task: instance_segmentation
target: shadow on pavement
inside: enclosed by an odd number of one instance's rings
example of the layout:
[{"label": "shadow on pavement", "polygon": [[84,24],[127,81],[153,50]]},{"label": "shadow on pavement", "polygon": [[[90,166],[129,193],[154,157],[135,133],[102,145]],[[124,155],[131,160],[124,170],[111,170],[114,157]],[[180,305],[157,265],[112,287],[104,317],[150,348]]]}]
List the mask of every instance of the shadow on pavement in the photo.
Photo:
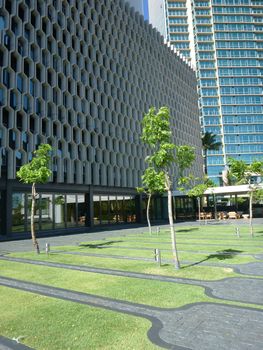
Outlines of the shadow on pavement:
[{"label": "shadow on pavement", "polygon": [[119,241],[114,240],[116,241],[108,241],[103,243],[91,244],[79,244],[79,247],[84,248],[94,248],[103,249],[105,245],[106,246],[113,245],[113,244],[123,242],[122,240],[117,240]]},{"label": "shadow on pavement", "polygon": [[208,261],[211,259],[215,259],[222,260],[231,259],[243,252],[244,251],[231,249],[226,249],[224,250],[218,251],[215,253],[211,254],[207,256],[203,259],[197,262],[192,263],[182,267],[183,268],[187,268],[193,266],[198,265],[206,261]]}]

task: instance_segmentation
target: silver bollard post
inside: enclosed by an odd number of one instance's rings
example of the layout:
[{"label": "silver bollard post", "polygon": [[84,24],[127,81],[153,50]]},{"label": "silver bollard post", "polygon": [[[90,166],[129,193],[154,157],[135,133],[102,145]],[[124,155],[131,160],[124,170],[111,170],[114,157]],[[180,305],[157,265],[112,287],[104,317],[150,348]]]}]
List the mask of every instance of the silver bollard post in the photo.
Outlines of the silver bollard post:
[{"label": "silver bollard post", "polygon": [[157,233],[158,236],[160,232],[160,227],[157,227],[156,231]]},{"label": "silver bollard post", "polygon": [[50,244],[48,243],[46,243],[46,254],[49,254],[50,252]]},{"label": "silver bollard post", "polygon": [[239,239],[240,237],[240,231],[238,227],[236,227],[236,235]]},{"label": "silver bollard post", "polygon": [[154,249],[154,257],[155,261],[159,264],[159,268],[161,265],[161,254],[160,249],[156,248],[158,249]]}]

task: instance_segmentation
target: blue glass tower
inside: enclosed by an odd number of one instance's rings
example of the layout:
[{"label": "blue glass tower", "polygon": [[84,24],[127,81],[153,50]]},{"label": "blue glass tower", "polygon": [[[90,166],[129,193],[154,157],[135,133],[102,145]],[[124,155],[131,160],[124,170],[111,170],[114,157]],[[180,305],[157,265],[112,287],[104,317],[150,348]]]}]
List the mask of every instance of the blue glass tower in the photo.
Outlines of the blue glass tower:
[{"label": "blue glass tower", "polygon": [[189,60],[196,66],[198,84],[200,115],[200,120],[203,131],[208,131],[217,135],[218,141],[222,141],[222,148],[217,151],[208,151],[208,175],[217,183],[221,183],[222,172],[227,163],[227,158],[231,157],[244,160],[248,163],[256,159],[263,159],[263,67],[263,0],[165,0],[167,36],[167,40],[174,46]]},{"label": "blue glass tower", "polygon": [[166,8],[167,30],[167,40],[177,49],[188,59],[191,60],[190,45],[190,40],[189,33],[190,35],[189,24],[189,15],[187,5],[187,0],[166,0]]},{"label": "blue glass tower", "polygon": [[263,0],[199,0],[192,2],[197,72],[199,96],[199,104],[201,115],[201,123],[203,130],[214,133],[222,143],[222,148],[218,151],[210,151],[208,155],[208,174],[215,182],[220,183],[222,172],[227,162],[228,157],[244,160],[248,163],[256,159],[263,160],[263,98],[262,94],[263,72]]}]

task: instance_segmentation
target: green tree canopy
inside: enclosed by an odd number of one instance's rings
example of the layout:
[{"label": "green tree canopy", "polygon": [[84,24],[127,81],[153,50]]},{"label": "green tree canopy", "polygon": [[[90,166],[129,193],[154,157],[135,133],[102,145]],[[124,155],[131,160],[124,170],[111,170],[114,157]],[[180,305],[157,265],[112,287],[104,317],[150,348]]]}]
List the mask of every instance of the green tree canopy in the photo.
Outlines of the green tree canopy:
[{"label": "green tree canopy", "polygon": [[28,184],[32,184],[32,190],[31,213],[31,233],[33,244],[38,254],[40,253],[39,245],[35,234],[34,215],[35,217],[36,199],[37,195],[36,190],[36,184],[41,184],[46,183],[49,179],[52,173],[49,167],[51,155],[52,147],[48,144],[41,144],[38,149],[34,152],[34,156],[32,160],[28,163],[22,166],[17,173],[17,176],[19,179],[21,181]]},{"label": "green tree canopy", "polygon": [[36,183],[46,183],[50,177],[52,173],[49,168],[50,158],[50,154],[53,148],[48,144],[42,144],[34,153],[33,159],[28,163],[20,167],[19,171],[17,172],[17,176],[19,180],[25,183],[31,184]]}]

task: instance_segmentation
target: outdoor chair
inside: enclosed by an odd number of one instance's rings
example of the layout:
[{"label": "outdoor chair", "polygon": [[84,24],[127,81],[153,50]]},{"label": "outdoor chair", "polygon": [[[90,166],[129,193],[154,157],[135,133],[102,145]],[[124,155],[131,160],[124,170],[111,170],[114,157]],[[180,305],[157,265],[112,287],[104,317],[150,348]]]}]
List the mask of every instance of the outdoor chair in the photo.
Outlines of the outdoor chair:
[{"label": "outdoor chair", "polygon": [[237,219],[241,217],[238,215],[239,214],[233,211],[232,212],[228,212],[228,218],[231,219]]}]

